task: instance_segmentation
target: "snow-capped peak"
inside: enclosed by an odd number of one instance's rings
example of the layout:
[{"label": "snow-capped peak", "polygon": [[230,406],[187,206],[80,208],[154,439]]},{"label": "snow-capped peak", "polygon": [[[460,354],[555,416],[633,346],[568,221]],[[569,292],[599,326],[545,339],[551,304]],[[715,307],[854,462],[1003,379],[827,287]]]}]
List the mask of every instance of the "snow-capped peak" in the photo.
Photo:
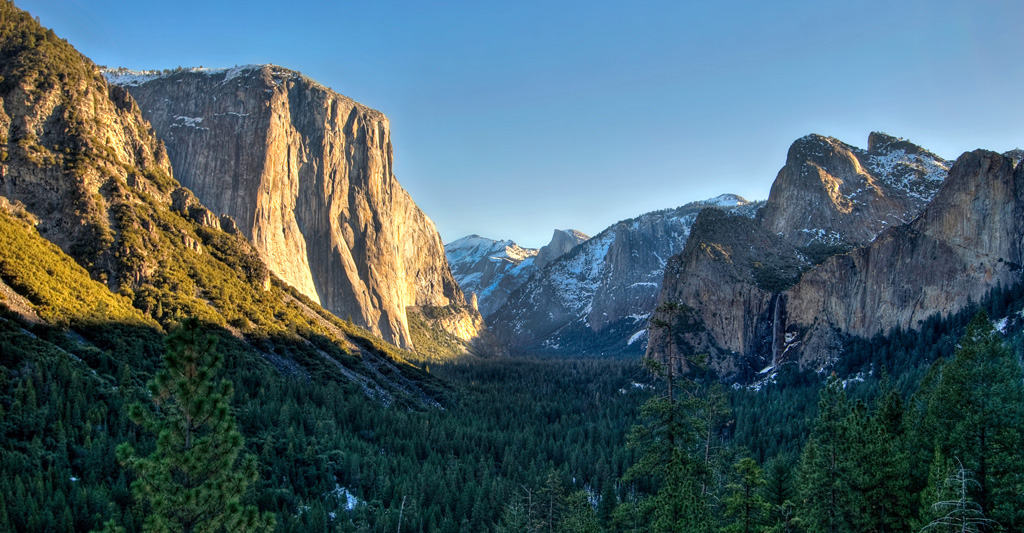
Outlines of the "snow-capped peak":
[{"label": "snow-capped peak", "polygon": [[122,67],[111,69],[102,69],[101,72],[110,84],[122,86],[138,86],[153,80],[181,72],[198,73],[209,75],[225,74],[225,82],[248,71],[260,69],[268,65],[251,64],[226,68],[215,68],[193,67],[158,70],[134,70]]},{"label": "snow-capped peak", "polygon": [[707,206],[726,207],[734,207],[748,204],[749,201],[738,195],[727,193],[705,200],[699,202],[699,203]]}]

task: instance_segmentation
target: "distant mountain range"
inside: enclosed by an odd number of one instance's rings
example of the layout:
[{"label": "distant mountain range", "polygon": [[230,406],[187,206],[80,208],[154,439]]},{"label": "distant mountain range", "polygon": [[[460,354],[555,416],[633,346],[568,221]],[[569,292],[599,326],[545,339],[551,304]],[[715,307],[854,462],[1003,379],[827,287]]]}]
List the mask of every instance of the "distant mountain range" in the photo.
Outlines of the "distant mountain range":
[{"label": "distant mountain range", "polygon": [[[753,216],[759,205],[734,195],[723,195],[706,201],[694,202],[678,208],[649,213],[615,224],[594,237],[580,242],[578,232],[565,239],[564,232],[556,231],[551,244],[541,249],[538,259],[561,242],[560,252],[575,241],[576,245],[549,262],[525,259],[508,274],[499,278],[491,277],[492,264],[504,260],[500,250],[504,241],[467,237],[446,245],[449,260],[465,292],[473,292],[479,285],[480,307],[495,335],[514,350],[540,353],[605,355],[620,354],[641,355],[645,349],[647,319],[656,301],[667,259],[682,249],[698,211],[710,207]],[[497,250],[497,253],[469,253],[468,250]],[[479,284],[479,280],[498,280],[489,284]]]},{"label": "distant mountain range", "polygon": [[521,285],[533,274],[590,237],[576,230],[555,230],[550,243],[539,249],[522,248],[510,240],[495,240],[473,235],[462,238],[445,245],[445,252],[454,276],[464,293],[476,298],[480,312],[485,318],[491,315],[507,301],[509,294]]},{"label": "distant mountain range", "polygon": [[[476,293],[493,334],[515,351],[559,355],[664,355],[666,350],[710,353],[712,366],[723,375],[747,380],[764,368],[793,360],[805,367],[820,368],[841,356],[842,339],[879,334],[895,327],[912,328],[930,315],[952,313],[996,287],[1020,282],[1020,245],[1010,237],[1024,221],[1014,193],[1020,189],[1020,149],[1000,155],[982,151],[966,154],[956,164],[906,140],[875,131],[865,150],[819,134],[795,140],[765,202],[750,202],[731,194],[645,215],[615,224],[540,268],[534,254],[511,243],[472,236],[450,243],[445,249],[465,291]],[[651,315],[660,302],[677,302],[683,311],[659,317],[675,324],[671,332],[648,328]]]}]

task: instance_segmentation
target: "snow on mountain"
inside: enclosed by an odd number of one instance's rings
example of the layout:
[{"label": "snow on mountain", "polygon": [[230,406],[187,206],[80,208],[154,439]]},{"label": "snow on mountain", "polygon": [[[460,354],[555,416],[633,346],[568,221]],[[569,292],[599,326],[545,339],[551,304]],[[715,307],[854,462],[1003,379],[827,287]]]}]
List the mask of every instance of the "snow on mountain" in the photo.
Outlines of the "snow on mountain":
[{"label": "snow on mountain", "polygon": [[200,73],[210,75],[226,74],[223,82],[231,80],[247,71],[262,68],[263,65],[250,64],[228,68],[214,68],[192,67],[175,69],[155,70],[133,70],[122,67],[111,69],[103,69],[102,73],[110,84],[122,86],[138,86],[150,81],[180,72]]},{"label": "snow on mountain", "polygon": [[535,270],[532,262],[540,250],[521,247],[511,240],[496,240],[483,237],[474,234],[454,241],[445,245],[445,251],[453,276],[465,295],[476,294],[480,313],[486,317],[506,300],[509,292],[515,288]]},{"label": "snow on mountain", "polygon": [[646,342],[645,332],[649,314],[655,306],[663,279],[666,259],[682,250],[698,212],[706,208],[722,209],[752,217],[761,203],[751,203],[736,195],[728,194],[674,208],[649,213],[616,224],[576,247],[535,274],[513,293],[502,307],[491,314],[490,325],[498,335],[520,349],[572,354],[643,353]]},{"label": "snow on mountain", "polygon": [[454,241],[445,246],[447,257],[454,276],[465,294],[477,294],[478,307],[482,315],[487,317],[505,303],[510,293],[524,283],[529,277],[552,261],[557,259],[588,238],[585,234],[576,230],[555,230],[550,243],[539,249],[522,248],[510,240],[498,240],[472,235]]},{"label": "snow on mountain", "polygon": [[798,247],[813,246],[822,254],[846,250],[869,243],[886,228],[909,222],[921,212],[945,180],[951,163],[906,140],[874,131],[868,137],[868,149],[858,148],[834,138],[813,134],[800,138],[791,145],[785,166],[780,170],[764,208],[757,217],[761,225],[773,233],[785,235],[788,242]]}]

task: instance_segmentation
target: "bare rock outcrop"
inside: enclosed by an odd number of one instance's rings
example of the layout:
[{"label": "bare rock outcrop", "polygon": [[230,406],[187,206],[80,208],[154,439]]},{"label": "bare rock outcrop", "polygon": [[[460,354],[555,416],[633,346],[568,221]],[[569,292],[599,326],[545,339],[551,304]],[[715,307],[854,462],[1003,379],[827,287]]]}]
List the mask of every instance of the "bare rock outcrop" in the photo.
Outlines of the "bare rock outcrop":
[{"label": "bare rock outcrop", "polygon": [[727,194],[709,200],[693,202],[677,208],[648,213],[613,225],[577,246],[533,276],[510,296],[507,302],[493,314],[490,321],[497,336],[519,350],[567,354],[601,355],[618,354],[638,355],[643,353],[647,342],[647,321],[657,302],[668,259],[683,250],[695,221],[702,210],[736,212],[751,217],[758,205],[735,195]]},{"label": "bare rock outcrop", "polygon": [[468,341],[483,327],[478,314],[469,306],[449,270],[442,243],[432,221],[420,210],[394,177],[389,121],[384,115],[339,94],[298,73],[271,65],[215,70],[190,69],[162,75],[108,74],[113,81],[126,85],[165,144],[179,180],[213,211],[229,215],[275,274],[339,317],[348,318],[400,346],[412,348],[406,308],[456,306],[464,311],[451,332]]},{"label": "bare rock outcrop", "polygon": [[472,235],[459,239],[445,245],[446,254],[454,276],[464,292],[478,298],[478,309],[487,318],[505,304],[511,294],[533,275],[590,237],[576,230],[559,230],[555,229],[550,243],[539,249],[522,248],[510,240],[498,240]]},{"label": "bare rock outcrop", "polygon": [[726,375],[748,377],[770,363],[773,357],[774,320],[784,311],[784,302],[777,295],[797,282],[803,269],[809,266],[809,260],[793,245],[780,236],[765,229],[749,218],[708,209],[699,214],[683,252],[671,258],[665,270],[665,279],[658,303],[673,302],[679,309],[656,311],[655,317],[670,327],[651,329],[647,355],[660,356],[667,352],[678,355],[709,354],[712,367]]},{"label": "bare rock outcrop", "polygon": [[551,241],[546,245],[540,248],[534,261],[534,265],[539,269],[543,269],[553,261],[561,257],[578,245],[589,239],[589,236],[576,230],[560,230],[556,229],[553,233]]},{"label": "bare rock outcrop", "polygon": [[[806,143],[832,147],[827,157],[803,165],[803,175],[784,168],[773,187],[774,205],[769,201],[753,222],[712,212],[702,213],[683,252],[670,261],[659,302],[679,303],[679,309],[661,315],[672,327],[653,331],[647,355],[658,357],[670,352],[709,353],[712,366],[722,374],[746,380],[761,368],[795,360],[801,367],[818,369],[841,357],[842,341],[850,336],[868,337],[897,328],[914,328],[931,315],[957,312],[999,285],[1008,286],[1021,281],[1024,244],[1024,167],[1008,155],[981,150],[963,154],[943,178],[922,178],[913,167],[885,171],[860,172],[858,151],[821,137],[797,140],[786,167],[803,160]],[[845,245],[866,240],[860,247],[814,260],[806,253],[814,247],[798,220],[811,220],[817,226],[831,223]],[[876,134],[867,153],[922,157],[932,158],[931,154],[902,140]],[[870,202],[857,204],[842,189],[858,175],[863,185],[874,183]],[[902,224],[885,224],[880,214],[898,215],[891,200],[900,196],[907,201]],[[809,187],[792,177],[808,177],[827,186]],[[843,181],[823,169],[846,168]],[[895,191],[883,184],[902,183]],[[918,201],[930,200],[915,213]],[[935,193],[929,187],[942,183]]]},{"label": "bare rock outcrop", "polygon": [[921,148],[906,141],[880,133],[871,133],[866,151],[829,137],[810,135],[797,140],[790,147],[786,163],[774,181],[769,197],[757,217],[760,224],[769,231],[782,234],[787,241],[797,246],[828,246],[848,249],[866,244],[886,228],[908,222],[920,212],[935,193],[948,171],[948,162]]},{"label": "bare rock outcrop", "polygon": [[997,285],[1009,286],[1021,280],[1022,240],[1024,233],[1024,167],[1018,164],[1015,172],[1011,158],[992,152],[979,150],[964,154],[953,165],[945,184],[919,218],[909,224],[886,231],[870,245],[846,254],[833,257],[809,272],[787,294],[787,318],[784,326],[792,343],[814,344],[815,350],[798,348],[803,365],[818,366],[838,355],[835,341],[821,341],[841,334],[867,337],[896,328],[913,328],[935,313],[946,314],[957,311],[972,301],[976,302]]}]

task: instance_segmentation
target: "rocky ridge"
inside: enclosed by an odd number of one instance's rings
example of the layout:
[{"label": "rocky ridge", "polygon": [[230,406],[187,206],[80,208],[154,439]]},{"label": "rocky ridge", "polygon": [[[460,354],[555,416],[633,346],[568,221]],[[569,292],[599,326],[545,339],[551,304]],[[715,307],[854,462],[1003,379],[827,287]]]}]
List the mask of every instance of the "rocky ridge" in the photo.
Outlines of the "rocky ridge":
[{"label": "rocky ridge", "polygon": [[411,408],[439,405],[420,385],[437,385],[427,374],[403,361],[402,353],[354,326],[344,323],[282,284],[272,275],[229,217],[217,217],[173,178],[167,153],[130,95],[121,87],[109,85],[94,64],[10,2],[0,2],[0,216],[4,245],[0,247],[0,323],[48,331],[49,340],[77,363],[92,365],[92,376],[126,364],[144,376],[159,358],[162,335],[184,317],[196,317],[216,336],[237,365],[272,368],[285,375],[362,384],[365,394],[387,404],[398,401]]},{"label": "rocky ridge", "polygon": [[588,238],[585,234],[574,230],[555,230],[551,242],[540,249],[523,248],[510,240],[495,240],[473,235],[461,238],[445,245],[446,255],[454,277],[465,294],[470,294],[477,298],[479,311],[486,318],[507,301],[509,294],[521,285],[532,275]]},{"label": "rocky ridge", "polygon": [[760,204],[749,202],[735,195],[723,195],[713,199],[688,204],[682,207],[649,213],[617,223],[581,244],[537,273],[510,295],[508,301],[491,316],[490,324],[498,337],[519,350],[571,354],[642,354],[646,343],[647,320],[656,303],[668,258],[682,250],[698,213],[709,207],[743,214],[751,218]]},{"label": "rocky ridge", "polygon": [[791,145],[785,166],[778,173],[764,207],[757,215],[759,223],[769,231],[782,234],[786,240],[797,246],[831,247],[848,249],[866,244],[885,228],[908,222],[924,208],[939,188],[949,169],[949,162],[904,140],[876,132],[869,136],[867,150],[863,150],[829,137],[810,135],[797,140]]},{"label": "rocky ridge", "polygon": [[[679,303],[682,310],[660,315],[674,325],[671,330],[652,330],[648,355],[661,356],[668,350],[690,353],[707,352],[718,372],[743,380],[784,361],[795,361],[805,368],[822,368],[841,355],[842,340],[849,336],[869,337],[896,327],[913,328],[932,314],[956,312],[972,300],[976,301],[997,284],[1009,285],[1020,280],[1021,186],[1021,168],[1009,156],[983,151],[964,154],[952,165],[946,178],[940,171],[921,173],[921,169],[942,167],[905,165],[908,156],[934,162],[930,153],[905,141],[874,133],[867,152],[819,136],[796,141],[786,165],[807,166],[793,153],[803,153],[808,139],[834,148],[831,153],[854,169],[865,153],[874,166],[860,174],[865,182],[874,181],[876,191],[866,196],[866,203],[836,217],[854,220],[846,226],[835,226],[843,244],[822,257],[804,230],[822,206],[778,205],[784,202],[795,204],[812,201],[791,178],[799,173],[785,167],[773,187],[774,211],[769,209],[771,199],[752,224],[709,217],[698,221],[686,250],[671,261],[659,301]],[[891,210],[895,204],[877,191],[912,201],[904,214]],[[882,224],[881,213],[907,221],[899,224]],[[830,202],[824,207],[831,209],[843,202]],[[900,187],[887,191],[884,187],[895,183]],[[904,161],[898,164],[884,164],[879,161]],[[857,224],[856,216],[868,219]]]},{"label": "rocky ridge", "polygon": [[447,320],[442,327],[467,342],[483,331],[483,320],[466,300],[450,272],[441,241],[432,221],[420,210],[394,177],[389,122],[384,115],[338,94],[299,73],[271,65],[250,65],[231,69],[133,73],[122,70],[108,72],[110,82],[124,84],[164,142],[178,179],[214,212],[230,215],[276,275],[339,317],[348,318],[400,347],[413,348],[407,313],[425,308],[440,307],[454,309],[460,318]]}]

